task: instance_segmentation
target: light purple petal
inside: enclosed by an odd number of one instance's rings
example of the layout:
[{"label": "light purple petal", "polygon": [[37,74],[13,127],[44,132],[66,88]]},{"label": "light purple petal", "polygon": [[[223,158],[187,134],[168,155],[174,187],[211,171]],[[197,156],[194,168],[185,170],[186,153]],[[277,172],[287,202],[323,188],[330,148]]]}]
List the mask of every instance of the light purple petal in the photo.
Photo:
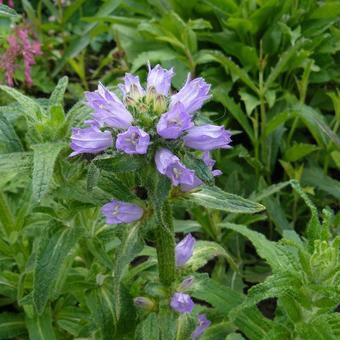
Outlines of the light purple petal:
[{"label": "light purple petal", "polygon": [[198,325],[192,334],[192,338],[193,340],[196,339],[203,334],[206,329],[210,326],[211,323],[212,322],[207,319],[205,314],[199,314],[197,318],[198,318]]},{"label": "light purple petal", "polygon": [[138,206],[134,204],[124,202],[116,200],[112,200],[112,201],[106,204],[101,208],[101,212],[102,212],[106,219],[106,224],[112,224],[131,223],[140,219],[143,215],[143,209]]},{"label": "light purple petal", "polygon": [[175,293],[172,298],[170,304],[170,305],[173,309],[179,313],[191,313],[194,307],[194,303],[189,295],[184,293]]},{"label": "light purple petal", "polygon": [[150,136],[146,132],[139,128],[134,126],[130,126],[127,131],[117,134],[116,145],[117,150],[123,151],[128,154],[143,154],[147,153],[147,151],[150,141]]},{"label": "light purple petal", "polygon": [[124,96],[129,96],[136,99],[142,96],[144,96],[145,92],[140,83],[139,77],[129,73],[126,73],[124,79],[124,83],[119,85],[119,87],[122,92]]},{"label": "light purple petal", "polygon": [[175,249],[176,265],[178,267],[183,266],[191,257],[193,253],[194,248],[196,241],[194,237],[193,238],[191,234],[188,234],[184,239],[177,244]]},{"label": "light purple petal", "polygon": [[147,87],[148,89],[153,88],[155,89],[157,93],[162,95],[167,96],[170,88],[171,86],[171,81],[174,74],[173,68],[172,67],[169,71],[163,68],[159,65],[157,65],[153,68],[152,69],[149,63],[148,65],[149,71],[147,79]]}]

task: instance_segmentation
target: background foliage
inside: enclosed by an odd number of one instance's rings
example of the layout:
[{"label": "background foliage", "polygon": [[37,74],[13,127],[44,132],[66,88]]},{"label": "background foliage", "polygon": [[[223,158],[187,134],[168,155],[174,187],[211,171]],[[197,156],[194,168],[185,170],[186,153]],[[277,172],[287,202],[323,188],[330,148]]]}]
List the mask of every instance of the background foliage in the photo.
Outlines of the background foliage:
[{"label": "background foliage", "polygon": [[[217,165],[223,172],[216,184],[224,190],[263,204],[267,210],[254,214],[245,214],[229,205],[227,198],[215,190],[209,200],[200,201],[200,196],[193,194],[190,200],[175,201],[175,229],[179,239],[190,231],[200,240],[184,274],[192,273],[196,279],[189,293],[204,304],[200,307],[213,323],[201,339],[337,339],[340,335],[340,322],[336,307],[340,300],[339,211],[340,185],[337,179],[340,162],[338,129],[340,120],[339,64],[340,38],[340,5],[338,1],[292,0],[283,1],[223,0],[163,0],[92,1],[76,0],[66,4],[62,1],[24,1],[15,1],[15,11],[0,6],[1,39],[2,49],[13,26],[27,21],[42,44],[43,55],[37,58],[32,70],[33,86],[29,89],[23,81],[23,70],[19,68],[15,75],[16,89],[2,85],[0,99],[0,307],[0,338],[63,339],[85,338],[92,339],[189,339],[193,322],[187,315],[177,318],[138,311],[131,302],[133,297],[146,294],[157,301],[157,263],[153,246],[148,240],[148,226],[143,226],[145,233],[141,236],[134,227],[107,227],[100,215],[98,207],[112,197],[128,201],[136,199],[130,193],[135,183],[134,171],[141,165],[117,160],[92,162],[88,174],[85,166],[89,161],[67,160],[70,128],[79,124],[90,113],[82,103],[83,91],[95,88],[99,80],[115,87],[125,72],[132,71],[145,80],[147,61],[176,69],[174,85],[177,89],[182,85],[188,71],[212,84],[213,98],[205,107],[202,117],[224,125],[233,131],[233,150],[214,153]],[[95,180],[98,167],[102,175],[99,181]],[[114,170],[115,177],[107,175]]]}]

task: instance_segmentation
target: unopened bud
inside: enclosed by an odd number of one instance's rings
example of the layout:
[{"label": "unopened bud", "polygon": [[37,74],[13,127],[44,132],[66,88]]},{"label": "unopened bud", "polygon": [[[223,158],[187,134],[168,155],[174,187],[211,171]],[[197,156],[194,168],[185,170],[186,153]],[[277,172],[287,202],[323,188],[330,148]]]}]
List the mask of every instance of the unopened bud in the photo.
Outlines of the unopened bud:
[{"label": "unopened bud", "polygon": [[155,306],[154,302],[150,299],[145,297],[137,297],[133,299],[135,306],[142,309],[151,311],[152,310],[153,310]]},{"label": "unopened bud", "polygon": [[192,283],[193,285],[194,277],[192,276],[188,276],[190,277],[185,278],[180,285],[179,289],[181,290],[185,290],[191,287]]},{"label": "unopened bud", "polygon": [[167,107],[166,101],[164,96],[162,95],[157,95],[154,99],[153,104],[153,108],[154,112],[155,112],[159,114],[164,113],[166,111]]}]

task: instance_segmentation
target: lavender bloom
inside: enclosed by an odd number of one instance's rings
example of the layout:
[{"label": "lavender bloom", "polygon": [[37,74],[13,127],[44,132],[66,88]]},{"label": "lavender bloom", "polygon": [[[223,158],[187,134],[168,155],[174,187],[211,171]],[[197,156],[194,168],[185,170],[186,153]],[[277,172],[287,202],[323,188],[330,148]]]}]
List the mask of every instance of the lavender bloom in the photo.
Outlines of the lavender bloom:
[{"label": "lavender bloom", "polygon": [[207,151],[203,153],[202,159],[204,162],[212,171],[212,173],[214,177],[222,175],[222,171],[217,169],[218,170],[212,170],[216,162],[217,161],[213,160],[210,156],[210,153]]},{"label": "lavender bloom", "polygon": [[182,133],[184,131],[194,126],[191,120],[191,116],[186,112],[182,103],[177,101],[170,110],[162,115],[157,125],[157,131],[160,136],[167,139],[175,139],[179,137]]},{"label": "lavender bloom", "polygon": [[194,237],[193,238],[191,234],[188,234],[184,239],[177,244],[175,249],[176,265],[178,267],[182,266],[189,260],[193,253],[193,251],[196,241]]},{"label": "lavender bloom", "polygon": [[173,67],[169,70],[163,69],[160,65],[156,65],[152,70],[150,64],[148,64],[149,74],[148,72],[147,83],[147,87],[148,89],[153,88],[155,89],[157,93],[162,95],[167,96],[171,85],[171,80],[174,75]]},{"label": "lavender bloom", "polygon": [[99,126],[103,126],[106,125],[113,128],[127,128],[132,124],[133,118],[130,112],[126,109],[124,105],[116,95],[112,92],[107,89],[103,84],[99,83],[97,91],[91,92],[85,92],[86,100],[86,104],[94,110],[92,114],[93,120],[96,121]]},{"label": "lavender bloom", "polygon": [[194,171],[186,168],[180,161],[178,157],[173,154],[167,149],[161,148],[156,152],[155,157],[156,166],[158,171],[169,178],[174,186],[176,186],[180,184],[184,184],[191,185],[194,183]]},{"label": "lavender bloom", "polygon": [[76,155],[84,153],[98,153],[106,149],[111,146],[113,142],[112,140],[112,136],[110,131],[106,131],[102,132],[96,126],[90,126],[92,127],[82,129],[78,128],[73,128],[72,131],[71,142],[70,146],[73,151],[70,155],[70,157],[76,156]]},{"label": "lavender bloom", "polygon": [[223,126],[218,126],[212,125],[206,124],[208,125],[196,126],[188,130],[186,136],[183,137],[184,144],[189,147],[198,150],[207,151],[219,148],[231,148],[230,144],[231,140],[231,135],[229,131],[225,130]]},{"label": "lavender bloom", "polygon": [[124,96],[124,97],[129,96],[136,99],[142,96],[144,96],[145,92],[140,83],[139,77],[133,75],[129,73],[126,73],[124,79],[124,84],[120,84],[119,87],[122,92]]},{"label": "lavender bloom", "polygon": [[144,154],[147,152],[148,146],[150,142],[150,136],[140,128],[134,126],[130,126],[127,131],[117,134],[116,146],[117,150],[120,150],[128,154]]},{"label": "lavender bloom", "polygon": [[198,318],[199,325],[196,328],[192,334],[192,339],[195,339],[203,334],[206,329],[210,326],[211,323],[212,322],[207,319],[205,314],[199,314],[197,318]]},{"label": "lavender bloom", "polygon": [[191,313],[193,309],[194,305],[194,303],[189,295],[184,293],[175,293],[172,298],[170,304],[171,307],[176,311],[180,313]]},{"label": "lavender bloom", "polygon": [[197,78],[190,81],[190,74],[188,74],[187,80],[185,84],[180,91],[171,97],[171,108],[175,103],[180,102],[184,105],[185,109],[189,114],[194,112],[201,108],[204,102],[205,101],[210,98],[209,92],[210,90],[210,85],[205,82],[203,78]]},{"label": "lavender bloom", "polygon": [[140,219],[143,214],[143,209],[138,206],[134,204],[124,202],[115,200],[113,200],[102,207],[101,211],[106,218],[106,224],[113,224],[130,223]]}]

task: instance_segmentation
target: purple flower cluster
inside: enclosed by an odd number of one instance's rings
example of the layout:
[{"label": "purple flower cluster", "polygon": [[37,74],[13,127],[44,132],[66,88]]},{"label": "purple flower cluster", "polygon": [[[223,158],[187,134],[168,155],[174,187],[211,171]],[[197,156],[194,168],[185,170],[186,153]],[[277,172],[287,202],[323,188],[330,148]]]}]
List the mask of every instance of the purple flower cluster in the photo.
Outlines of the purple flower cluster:
[{"label": "purple flower cluster", "polygon": [[[176,266],[180,267],[184,266],[193,254],[194,247],[196,242],[195,238],[189,233],[185,238],[176,245],[175,253],[176,259]],[[191,313],[195,305],[189,294],[181,292],[177,292],[173,294],[170,302],[170,306],[178,313]],[[192,338],[195,339],[201,335],[210,324],[211,322],[206,318],[205,314],[198,314],[198,325],[192,334]],[[186,289],[190,287],[193,281],[193,277],[188,277],[184,279],[180,286],[181,289]]]},{"label": "purple flower cluster", "polygon": [[[84,121],[89,127],[72,129],[71,141],[70,145],[73,151],[70,157],[85,153],[95,154],[103,152],[114,146],[116,151],[130,155],[144,155],[150,152],[154,158],[156,167],[159,173],[169,178],[173,186],[179,186],[182,191],[192,190],[203,183],[196,175],[194,170],[187,168],[173,152],[177,153],[178,147],[187,148],[199,151],[203,160],[214,176],[222,174],[219,170],[212,170],[214,163],[209,154],[211,150],[222,148],[230,148],[231,134],[221,126],[208,124],[195,126],[194,113],[201,108],[204,102],[210,98],[210,85],[205,82],[203,78],[191,79],[189,74],[185,85],[176,94],[170,95],[171,83],[174,73],[173,69],[167,70],[158,65],[153,68],[149,65],[146,90],[142,86],[138,76],[127,73],[124,78],[124,82],[118,86],[122,94],[122,99],[99,82],[97,90],[85,93],[85,104],[92,109],[91,119]],[[139,218],[132,219],[128,215],[126,219],[116,217],[120,215],[109,216],[104,205],[103,211],[108,223],[129,223]]]}]

